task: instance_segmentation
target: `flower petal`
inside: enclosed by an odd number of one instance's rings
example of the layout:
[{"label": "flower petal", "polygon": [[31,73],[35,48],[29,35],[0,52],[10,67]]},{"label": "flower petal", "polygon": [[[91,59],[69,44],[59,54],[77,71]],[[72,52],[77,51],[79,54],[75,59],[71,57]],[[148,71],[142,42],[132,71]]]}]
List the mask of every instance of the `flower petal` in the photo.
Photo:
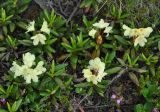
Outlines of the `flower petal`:
[{"label": "flower petal", "polygon": [[138,37],[135,39],[134,46],[137,46],[139,44],[142,48],[144,46],[147,41],[146,38],[142,37]]},{"label": "flower petal", "polygon": [[95,38],[95,34],[98,32],[94,29],[93,29],[89,31],[89,36],[92,36],[90,37]]},{"label": "flower petal", "polygon": [[109,26],[109,23],[104,22],[104,20],[103,19],[99,19],[101,20],[97,23],[94,23],[93,26],[97,28],[102,29]]},{"label": "flower petal", "polygon": [[27,29],[26,33],[33,31],[35,31],[35,29],[34,24],[35,26],[35,21],[32,21],[32,23],[31,21],[27,27]]},{"label": "flower petal", "polygon": [[50,34],[50,29],[48,28],[48,24],[46,20],[44,20],[42,26],[40,30],[41,31],[45,33]]},{"label": "flower petal", "polygon": [[35,56],[29,52],[28,52],[24,54],[23,55],[23,61],[24,65],[28,66],[29,67],[30,67],[34,64]]},{"label": "flower petal", "polygon": [[31,37],[32,40],[33,38],[33,45],[37,46],[39,43],[40,41],[41,44],[45,44],[46,36],[45,35],[38,33],[40,34],[36,34],[36,35]]}]

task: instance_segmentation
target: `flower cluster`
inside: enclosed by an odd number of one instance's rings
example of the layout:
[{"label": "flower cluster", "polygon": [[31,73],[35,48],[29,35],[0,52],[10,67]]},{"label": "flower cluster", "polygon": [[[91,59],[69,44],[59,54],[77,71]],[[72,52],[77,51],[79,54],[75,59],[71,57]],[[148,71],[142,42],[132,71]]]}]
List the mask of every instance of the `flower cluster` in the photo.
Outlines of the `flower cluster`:
[{"label": "flower cluster", "polygon": [[[98,23],[94,23],[93,26],[96,28],[89,31],[89,36],[93,37],[94,38],[95,38],[97,33],[101,33],[99,31],[99,30],[103,30],[103,33],[108,34],[109,34],[112,29],[112,27],[108,25],[110,24],[106,22],[105,23],[103,19],[101,19]],[[98,35],[99,35],[100,34],[98,34]]]},{"label": "flower cluster", "polygon": [[[149,37],[150,33],[154,30],[150,27],[144,28],[136,28],[132,29],[129,27],[125,25],[124,24],[122,28],[126,31],[124,31],[124,36],[132,37],[134,40],[134,46],[141,45],[139,46],[143,47],[147,41],[146,37]],[[89,32],[89,36],[93,37],[93,38],[101,36],[104,34],[109,34],[111,32],[112,28],[113,27],[109,26],[109,23],[103,21],[105,20],[101,19],[98,23],[94,23],[93,26],[96,28],[91,29]]]},{"label": "flower cluster", "polygon": [[152,112],[159,112],[159,109],[157,108],[153,108]]},{"label": "flower cluster", "polygon": [[118,105],[120,105],[122,103],[123,99],[123,97],[121,96],[115,95],[117,94],[112,94],[111,99],[115,101],[117,104]]},{"label": "flower cluster", "polygon": [[3,105],[7,104],[6,103],[6,99],[5,98],[1,98],[0,101],[0,106]]},{"label": "flower cluster", "polygon": [[87,69],[83,69],[83,72],[84,76],[88,82],[93,82],[93,84],[97,85],[98,82],[101,82],[102,78],[106,75],[108,74],[104,72],[105,67],[105,63],[101,62],[100,57],[99,59],[98,57],[94,59],[89,61],[89,67],[88,65]]},{"label": "flower cluster", "polygon": [[[38,33],[30,38],[33,39],[33,45],[35,45],[35,46],[39,44],[39,43],[44,44],[45,44],[46,37],[43,33],[42,35],[42,31],[44,33],[50,34],[50,28],[49,30],[47,21],[44,20],[42,26],[40,30],[40,33]],[[34,21],[30,22],[30,23],[27,27],[27,29],[26,33],[33,31],[35,31],[35,21]]]},{"label": "flower cluster", "polygon": [[14,65],[9,69],[16,74],[14,75],[15,79],[17,76],[22,76],[26,81],[26,83],[31,83],[31,78],[34,82],[38,82],[38,75],[39,75],[45,72],[46,70],[47,69],[43,67],[44,62],[42,61],[38,62],[37,66],[33,69],[32,66],[35,65],[35,56],[32,54],[28,52],[28,53],[23,54],[23,65],[19,66],[21,65],[18,65],[15,61],[11,64]]},{"label": "flower cluster", "polygon": [[132,29],[125,25],[123,25],[123,29],[126,30],[124,32],[124,36],[128,36],[133,38],[134,40],[134,46],[137,46],[139,44],[142,48],[144,46],[147,41],[148,40],[144,37],[149,37],[150,33],[154,30],[150,27],[144,28],[136,28]]}]

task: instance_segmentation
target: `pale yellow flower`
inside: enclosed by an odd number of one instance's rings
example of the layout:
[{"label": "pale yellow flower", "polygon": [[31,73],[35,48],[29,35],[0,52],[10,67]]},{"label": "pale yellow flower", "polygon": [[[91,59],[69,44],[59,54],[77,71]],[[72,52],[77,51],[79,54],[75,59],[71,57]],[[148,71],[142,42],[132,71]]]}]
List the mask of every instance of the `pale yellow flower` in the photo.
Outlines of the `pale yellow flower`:
[{"label": "pale yellow flower", "polygon": [[26,33],[33,31],[35,31],[35,29],[34,24],[35,26],[35,21],[32,21],[32,23],[31,21],[27,27],[27,29]]},{"label": "pale yellow flower", "polygon": [[[105,33],[109,35],[110,31],[111,33],[112,27],[108,25],[110,24],[106,22],[105,23],[103,19],[100,19],[100,21],[96,23],[93,24],[94,27],[98,29],[103,29],[104,30],[103,33]],[[95,35],[97,31],[93,29],[89,32],[89,35],[94,38]]]},{"label": "pale yellow flower", "polygon": [[35,73],[33,68],[32,70],[32,68],[25,65],[23,65],[21,66],[22,70],[22,74],[21,74],[24,79],[25,79],[26,83],[31,83],[31,80],[33,80],[33,82],[37,82],[38,80],[37,81],[38,78],[36,72]]},{"label": "pale yellow flower", "polygon": [[33,45],[35,45],[35,46],[39,44],[39,43],[44,44],[45,44],[46,36],[40,33],[39,34],[35,34],[37,35],[31,37],[32,40],[33,38]]},{"label": "pale yellow flower", "polygon": [[137,46],[139,44],[142,48],[144,46],[147,41],[146,37],[149,37],[150,33],[154,30],[150,27],[144,28],[136,28],[132,29],[125,25],[123,25],[123,29],[126,30],[124,32],[124,36],[134,37],[133,38],[135,39],[134,44],[134,46]]},{"label": "pale yellow flower", "polygon": [[104,72],[105,67],[105,63],[101,62],[100,57],[99,59],[98,57],[94,59],[89,61],[89,67],[88,65],[87,69],[83,69],[83,71],[82,71],[84,75],[84,76],[88,82],[92,82],[93,84],[97,85],[98,82],[101,82],[102,78],[106,75],[108,74]]},{"label": "pale yellow flower", "polygon": [[112,28],[111,26],[107,26],[104,31],[104,33],[110,34],[109,33],[111,32]]},{"label": "pale yellow flower", "polygon": [[[32,40],[33,38],[33,45],[35,45],[35,46],[39,44],[39,43],[44,44],[45,44],[46,37],[43,33],[42,35],[42,32],[49,34],[50,34],[50,29],[48,28],[48,24],[46,20],[44,20],[42,25],[41,30],[40,28],[41,33],[39,33],[31,37]],[[35,21],[31,22],[30,22],[27,28],[27,32],[35,31],[34,24],[35,26]]]},{"label": "pale yellow flower", "polygon": [[43,63],[44,64],[41,60],[37,65],[36,68],[32,69],[34,68],[30,68],[25,65],[22,66],[23,70],[23,74],[22,75],[26,81],[26,83],[31,83],[31,80],[33,80],[33,82],[38,82],[38,75],[39,75],[45,72],[46,70],[47,69],[43,67]]},{"label": "pale yellow flower", "polygon": [[124,36],[127,36],[132,37],[133,35],[133,30],[127,26],[125,25],[122,26],[122,27],[125,31],[124,32]]},{"label": "pale yellow flower", "polygon": [[26,66],[30,67],[34,64],[35,56],[36,55],[34,55],[29,52],[28,52],[24,54],[23,55],[23,62]]},{"label": "pale yellow flower", "polygon": [[38,82],[38,75],[39,75],[45,72],[46,70],[47,69],[42,66],[44,65],[43,61],[38,62],[37,66],[34,68],[31,67],[34,65],[35,56],[33,54],[29,53],[25,53],[23,56],[23,62],[24,64],[20,66],[15,62],[13,62],[12,67],[9,69],[16,74],[14,75],[15,79],[17,76],[22,76],[26,81],[26,83],[31,83],[31,80],[33,80],[33,82]]},{"label": "pale yellow flower", "polygon": [[40,31],[44,32],[48,34],[50,34],[50,29],[48,28],[48,24],[46,20],[44,20],[41,28]]},{"label": "pale yellow flower", "polygon": [[109,23],[104,22],[104,20],[103,19],[99,19],[101,20],[97,23],[94,23],[93,26],[100,29],[103,29],[109,26]]},{"label": "pale yellow flower", "polygon": [[42,61],[38,62],[38,63],[35,69],[34,69],[38,75],[44,73],[46,70],[47,69],[43,67],[44,63],[45,62]]},{"label": "pale yellow flower", "polygon": [[14,78],[16,78],[18,76],[22,75],[23,69],[20,67],[22,66],[20,66],[14,61],[12,64],[12,68],[11,66],[10,70],[15,73]]},{"label": "pale yellow flower", "polygon": [[95,34],[98,32],[94,29],[93,29],[89,31],[89,36],[92,36],[90,37],[95,38]]},{"label": "pale yellow flower", "polygon": [[142,48],[144,46],[147,41],[147,39],[143,37],[140,37],[140,36],[136,38],[134,44],[134,46],[137,46],[139,44]]}]

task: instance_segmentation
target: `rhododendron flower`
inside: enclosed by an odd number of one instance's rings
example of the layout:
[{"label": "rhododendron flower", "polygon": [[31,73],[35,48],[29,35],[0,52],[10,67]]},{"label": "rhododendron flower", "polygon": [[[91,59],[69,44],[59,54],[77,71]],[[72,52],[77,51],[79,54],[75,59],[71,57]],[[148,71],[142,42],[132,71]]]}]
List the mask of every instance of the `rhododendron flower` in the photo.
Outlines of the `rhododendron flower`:
[{"label": "rhododendron flower", "polygon": [[95,38],[95,34],[98,32],[94,29],[93,29],[89,31],[89,36],[93,37],[94,38]]},{"label": "rhododendron flower", "polygon": [[39,44],[39,43],[44,44],[45,44],[46,36],[40,33],[39,34],[35,34],[37,35],[31,37],[32,40],[33,38],[33,45],[35,45],[35,46]]},{"label": "rhododendron flower", "polygon": [[97,85],[98,82],[101,82],[102,78],[106,75],[108,74],[104,72],[105,67],[105,63],[101,62],[100,57],[99,59],[98,57],[94,59],[89,61],[89,67],[88,65],[87,69],[83,69],[83,71],[82,71],[84,75],[84,76],[88,82],[93,82],[93,84]]},{"label": "rhododendron flower", "polygon": [[36,56],[28,52],[24,54],[23,55],[23,62],[26,66],[31,67],[34,63],[35,57]]},{"label": "rhododendron flower", "polygon": [[100,20],[98,23],[94,23],[93,26],[100,29],[103,29],[109,26],[109,23],[103,21],[105,20],[101,19]]},{"label": "rhododendron flower", "polygon": [[134,46],[137,46],[139,44],[142,48],[144,46],[147,41],[146,37],[149,37],[150,33],[154,30],[150,27],[144,28],[138,28],[132,29],[125,25],[123,25],[123,29],[126,30],[124,32],[124,36],[134,37],[132,38],[136,39],[134,41]]},{"label": "rhododendron flower", "polygon": [[109,33],[111,32],[112,28],[111,26],[106,26],[108,27],[105,27],[104,33],[110,34]]},{"label": "rhododendron flower", "polygon": [[27,27],[27,29],[26,34],[28,32],[35,31],[35,26],[34,28],[35,22],[36,21],[32,21],[32,23],[31,21]]},{"label": "rhododendron flower", "polygon": [[38,75],[39,75],[45,72],[46,70],[47,69],[43,67],[44,62],[42,61],[38,62],[37,66],[35,68],[31,67],[35,64],[34,60],[35,62],[35,56],[32,54],[28,52],[29,53],[25,53],[23,56],[23,65],[19,66],[21,65],[19,65],[15,62],[12,63],[12,68],[11,66],[10,70],[15,73],[14,78],[16,78],[18,76],[22,76],[26,81],[26,83],[31,83],[31,80],[33,80],[33,82],[38,82]]},{"label": "rhododendron flower", "polygon": [[[100,20],[99,22],[93,24],[93,26],[97,29],[93,29],[89,31],[89,36],[93,37],[94,38],[95,38],[95,34],[98,32],[99,35],[103,35],[102,34],[104,33],[109,34],[111,32],[112,28],[113,27],[109,26],[109,23],[103,21],[105,20],[101,19]],[[104,32],[101,34],[101,30],[102,31]],[[100,31],[99,32],[99,30],[100,30]]]},{"label": "rhododendron flower", "polygon": [[139,44],[142,48],[144,46],[147,41],[147,39],[143,37],[140,36],[136,38],[134,42],[134,46],[137,46]]},{"label": "rhododendron flower", "polygon": [[[33,45],[35,45],[35,46],[39,44],[39,43],[44,44],[45,44],[46,37],[43,33],[51,34],[50,33],[50,29],[48,28],[48,24],[46,20],[44,20],[41,28],[39,33],[31,37],[32,40],[33,38]],[[31,22],[30,22],[29,26],[27,28],[28,31],[26,32],[35,31],[34,25],[35,23],[35,21]]]},{"label": "rhododendron flower", "polygon": [[49,30],[47,21],[44,20],[41,28],[40,31],[44,32],[48,34],[50,34],[50,28]]}]

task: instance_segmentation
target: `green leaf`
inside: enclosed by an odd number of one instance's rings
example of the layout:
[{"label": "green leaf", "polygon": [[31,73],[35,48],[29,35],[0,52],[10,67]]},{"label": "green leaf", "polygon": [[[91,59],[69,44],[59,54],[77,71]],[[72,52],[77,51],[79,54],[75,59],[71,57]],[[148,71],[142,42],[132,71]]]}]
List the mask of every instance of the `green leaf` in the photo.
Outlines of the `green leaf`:
[{"label": "green leaf", "polygon": [[15,25],[16,24],[12,23],[8,26],[10,27],[10,32],[13,32],[15,29]]},{"label": "green leaf", "polygon": [[85,83],[82,83],[74,85],[76,87],[81,87],[82,88],[91,86],[91,84],[87,82],[83,82]]},{"label": "green leaf", "polygon": [[93,87],[92,87],[88,90],[87,94],[88,92],[88,95],[91,95],[93,92]]},{"label": "green leaf", "polygon": [[83,15],[83,22],[85,25],[85,26],[89,27],[88,22],[86,16]]},{"label": "green leaf", "polygon": [[52,40],[47,41],[47,44],[51,45],[52,44],[58,39],[56,38],[54,39],[50,39]]},{"label": "green leaf", "polygon": [[149,93],[149,89],[145,88],[144,87],[141,91],[141,93],[146,99]]},{"label": "green leaf", "polygon": [[96,88],[96,93],[97,91],[99,95],[103,97],[104,97],[104,91],[100,88]]},{"label": "green leaf", "polygon": [[133,82],[134,83],[138,86],[139,86],[139,81],[137,77],[134,73],[130,72],[129,75],[130,78]]},{"label": "green leaf", "polygon": [[99,84],[95,85],[99,88],[104,89],[106,88],[106,85]]},{"label": "green leaf", "polygon": [[56,71],[60,70],[64,68],[69,64],[60,64],[55,66],[55,71]]},{"label": "green leaf", "polygon": [[121,69],[121,67],[115,67],[111,68],[105,71],[106,73],[107,71],[108,75],[114,74],[119,72]]},{"label": "green leaf", "polygon": [[0,112],[9,112],[3,109],[0,109]]},{"label": "green leaf", "polygon": [[118,62],[123,66],[126,66],[125,62],[121,59],[119,58],[117,58]]},{"label": "green leaf", "polygon": [[147,102],[146,104],[145,102],[144,108],[145,112],[151,112],[154,107],[154,104],[149,102]]},{"label": "green leaf", "polygon": [[6,36],[8,32],[7,27],[8,26],[3,26],[2,29],[3,27],[3,31]]},{"label": "green leaf", "polygon": [[55,61],[53,59],[52,62],[50,72],[53,74],[55,71]]},{"label": "green leaf", "polygon": [[55,78],[56,83],[63,89],[65,88],[65,87],[62,80],[58,78]]},{"label": "green leaf", "polygon": [[44,97],[48,97],[50,94],[47,92],[40,92],[40,95]]},{"label": "green leaf", "polygon": [[23,22],[16,22],[16,25],[21,28],[25,30],[26,30],[27,26],[27,24]]},{"label": "green leaf", "polygon": [[6,93],[2,86],[0,84],[0,92],[2,92],[3,94],[7,94]]},{"label": "green leaf", "polygon": [[148,71],[146,69],[142,69],[141,67],[141,69],[137,68],[131,68],[129,69],[139,73],[144,73]]},{"label": "green leaf", "polygon": [[114,58],[115,58],[116,54],[116,52],[115,51],[111,51],[113,52],[109,53],[107,61],[109,63],[111,63]]},{"label": "green leaf", "polygon": [[115,48],[114,45],[110,44],[105,44],[107,43],[103,44],[103,47],[106,48]]},{"label": "green leaf", "polygon": [[127,55],[127,57],[129,65],[132,65],[132,61],[129,55]]},{"label": "green leaf", "polygon": [[116,35],[114,35],[114,38],[119,42],[124,45],[128,45],[128,41],[123,38],[123,37]]},{"label": "green leaf", "polygon": [[70,58],[71,64],[74,70],[76,69],[78,60],[78,56],[76,55],[72,55]]},{"label": "green leaf", "polygon": [[25,11],[28,7],[28,5],[23,5],[21,8],[20,6],[17,12],[18,13],[20,14],[21,13]]},{"label": "green leaf", "polygon": [[158,41],[158,48],[160,52],[160,41]]},{"label": "green leaf", "polygon": [[12,92],[13,86],[14,85],[12,85],[8,87],[6,92],[8,95]]},{"label": "green leaf", "polygon": [[12,110],[10,105],[7,101],[7,107],[9,111],[10,112],[12,112]]},{"label": "green leaf", "polygon": [[67,51],[73,50],[71,49],[73,48],[69,45],[65,43],[61,43],[62,46],[67,49]]},{"label": "green leaf", "polygon": [[54,73],[55,76],[59,76],[63,74],[65,72],[65,68],[63,68],[59,70]]},{"label": "green leaf", "polygon": [[129,16],[131,15],[128,13],[124,13],[126,14],[121,15],[120,19],[124,19],[128,17]]},{"label": "green leaf", "polygon": [[31,46],[33,44],[31,40],[18,40],[19,43],[26,46]]},{"label": "green leaf", "polygon": [[144,108],[142,104],[139,104],[135,106],[135,112],[145,112]]},{"label": "green leaf", "polygon": [[15,112],[17,111],[20,106],[22,102],[22,99],[19,100],[14,102],[14,104],[12,106],[12,111]]},{"label": "green leaf", "polygon": [[4,51],[8,48],[3,47],[0,47],[0,52]]},{"label": "green leaf", "polygon": [[150,71],[153,76],[157,75],[156,74],[155,70],[155,66],[153,65],[154,64],[150,65]]},{"label": "green leaf", "polygon": [[81,93],[83,90],[83,88],[79,88],[81,87],[75,89],[76,93]]}]

